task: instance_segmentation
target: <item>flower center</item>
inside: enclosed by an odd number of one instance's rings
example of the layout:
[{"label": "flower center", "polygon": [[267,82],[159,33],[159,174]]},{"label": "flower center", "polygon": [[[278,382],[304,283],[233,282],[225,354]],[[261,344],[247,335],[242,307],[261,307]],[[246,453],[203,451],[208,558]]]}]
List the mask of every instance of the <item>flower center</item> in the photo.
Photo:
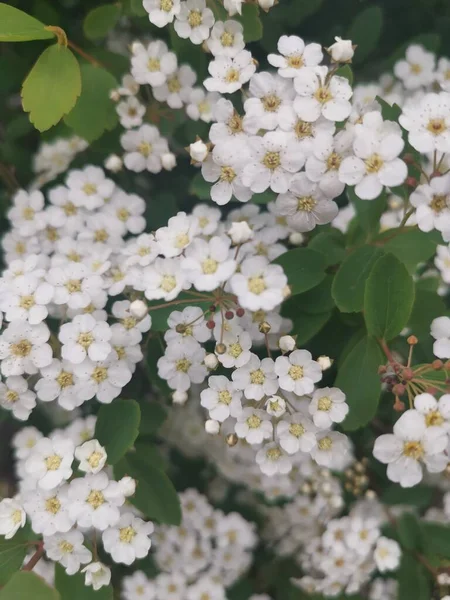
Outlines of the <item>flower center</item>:
[{"label": "flower center", "polygon": [[89,456],[88,461],[89,465],[94,469],[98,467],[104,455],[100,452],[95,451]]},{"label": "flower center", "polygon": [[223,31],[225,32],[221,35],[220,39],[222,46],[226,47],[230,47],[233,46],[234,42],[234,35],[227,31]]},{"label": "flower center", "polygon": [[19,395],[16,391],[12,390],[8,390],[6,394],[6,399],[10,404],[17,402],[18,398],[19,400]]},{"label": "flower center", "polygon": [[209,259],[205,259],[202,263],[202,269],[204,274],[212,274],[216,273],[218,266],[218,262],[211,258],[207,258]]},{"label": "flower center", "polygon": [[94,195],[96,192],[97,194],[97,186],[91,183],[86,183],[83,187],[82,189],[85,194],[89,196]]},{"label": "flower center", "polygon": [[177,76],[173,76],[167,80],[167,84],[169,92],[172,93],[178,93],[181,89],[181,85],[179,80]]},{"label": "flower center", "polygon": [[253,414],[248,418],[247,418],[246,422],[249,428],[251,429],[255,429],[259,428],[261,424],[261,420],[258,416]]},{"label": "flower center", "polygon": [[56,496],[54,497],[48,498],[45,502],[45,510],[50,513],[54,515],[58,513],[61,507],[61,504],[58,498]]},{"label": "flower center", "polygon": [[63,540],[65,541],[60,542],[59,546],[60,550],[64,553],[72,553],[74,549],[74,547],[70,542]]},{"label": "flower center", "polygon": [[69,261],[74,262],[80,262],[82,257],[81,256],[81,255],[74,251],[70,251],[66,256]]},{"label": "flower center", "polygon": [[383,161],[379,155],[375,153],[376,154],[374,154],[364,161],[366,166],[366,169],[367,173],[373,174],[379,172],[383,165]]},{"label": "flower center", "polygon": [[58,470],[62,462],[62,461],[61,457],[55,454],[45,458],[45,462],[46,468],[50,471],[54,471]]},{"label": "flower center", "polygon": [[34,217],[35,213],[34,209],[30,207],[27,207],[22,210],[22,215],[25,220],[32,220]]},{"label": "flower center", "polygon": [[121,542],[126,543],[131,543],[137,533],[135,529],[130,526],[126,527],[119,530],[119,538]]},{"label": "flower center", "polygon": [[297,138],[302,139],[312,137],[313,133],[313,124],[311,123],[306,122],[302,120],[298,120],[294,128],[295,133],[297,137]]},{"label": "flower center", "polygon": [[317,203],[315,199],[310,196],[305,197],[297,198],[297,210],[300,211],[310,212],[313,210]]},{"label": "flower center", "polygon": [[414,459],[414,460],[418,460],[423,457],[424,453],[424,449],[422,445],[419,441],[412,441],[408,442],[405,442],[403,448],[403,454]]},{"label": "flower center", "polygon": [[228,83],[234,83],[239,82],[240,74],[240,73],[237,69],[231,68],[227,71],[227,72],[225,76],[225,81]]},{"label": "flower center", "polygon": [[327,436],[318,441],[318,445],[319,449],[323,451],[327,451],[331,449],[333,445],[332,439]]},{"label": "flower center", "polygon": [[303,367],[299,365],[294,365],[290,367],[289,372],[288,372],[290,377],[295,381],[299,379],[303,378]]},{"label": "flower center", "polygon": [[85,349],[85,350],[89,348],[90,346],[94,341],[94,337],[92,333],[88,332],[83,332],[78,336],[77,343]]},{"label": "flower center", "polygon": [[266,112],[274,112],[278,109],[281,104],[281,99],[277,96],[275,94],[271,94],[263,97],[262,100],[263,105]]},{"label": "flower center", "polygon": [[76,206],[71,202],[69,201],[62,207],[66,216],[72,216],[76,214],[77,214],[78,210]]},{"label": "flower center", "polygon": [[267,459],[271,461],[276,461],[280,459],[282,455],[281,451],[278,447],[274,447],[267,450],[266,455]]},{"label": "flower center", "polygon": [[298,423],[292,423],[289,427],[289,433],[294,436],[298,438],[304,434],[306,430],[305,430],[304,426]]},{"label": "flower center", "polygon": [[278,168],[279,167],[281,163],[280,152],[266,152],[262,162],[266,168],[270,170],[274,170]]},{"label": "flower center", "polygon": [[170,12],[172,10],[173,6],[173,0],[161,0],[160,3],[160,9],[166,12]]},{"label": "flower center", "polygon": [[141,142],[140,142],[137,148],[138,152],[142,154],[143,156],[147,158],[152,152],[152,146],[149,142],[143,141]]},{"label": "flower center", "polygon": [[108,371],[106,367],[102,367],[96,366],[98,367],[95,367],[91,375],[91,379],[92,379],[97,383],[99,384],[103,382],[107,379],[108,375]]},{"label": "flower center", "polygon": [[174,276],[170,275],[164,275],[162,278],[160,286],[162,290],[168,293],[172,291],[176,286],[176,280]]},{"label": "flower center", "polygon": [[182,359],[179,359],[176,363],[176,370],[180,372],[187,373],[191,365],[191,362],[186,358]]},{"label": "flower center", "polygon": [[438,410],[435,411],[431,411],[425,415],[425,420],[427,427],[434,426],[439,426],[441,425],[446,421]]},{"label": "flower center", "polygon": [[237,358],[242,354],[243,350],[240,344],[236,342],[229,345],[228,350],[228,354],[232,356],[233,358]]},{"label": "flower center", "polygon": [[108,232],[106,230],[102,228],[95,231],[94,237],[94,241],[104,243],[108,240],[109,236]]},{"label": "flower center", "polygon": [[232,133],[235,134],[239,133],[243,131],[242,120],[241,116],[236,112],[235,111],[233,115],[230,119],[227,124]]},{"label": "flower center", "polygon": [[67,372],[63,370],[63,372],[62,370],[58,376],[57,375],[56,381],[60,387],[64,389],[65,388],[74,385],[73,378],[73,374],[69,372]]},{"label": "flower center", "polygon": [[12,513],[12,517],[13,524],[17,525],[18,524],[22,521],[22,513],[20,510],[16,510]]},{"label": "flower center", "polygon": [[329,156],[326,162],[328,171],[329,170],[338,170],[341,164],[342,160],[341,156],[335,152],[332,152]]},{"label": "flower center", "polygon": [[447,129],[446,123],[444,118],[435,118],[437,119],[432,119],[428,122],[427,129],[429,131],[434,135],[439,135],[445,132]]},{"label": "flower center", "polygon": [[128,210],[124,208],[120,208],[116,213],[119,220],[123,222],[127,221],[130,216],[130,214]]},{"label": "flower center", "polygon": [[232,401],[232,397],[231,393],[227,390],[223,390],[218,393],[219,402],[225,404],[225,405],[229,405]]},{"label": "flower center", "polygon": [[235,179],[236,175],[235,171],[231,167],[227,166],[221,168],[220,180],[223,181],[230,183]]},{"label": "flower center", "polygon": [[188,235],[186,233],[182,233],[178,235],[177,235],[175,239],[175,247],[179,249],[186,247],[189,243],[190,240]]},{"label": "flower center", "polygon": [[304,66],[304,62],[302,56],[303,55],[292,55],[288,57],[287,58],[287,64],[290,68],[299,69]]},{"label": "flower center", "polygon": [[412,63],[410,66],[411,72],[415,74],[419,74],[421,73],[423,69],[421,65],[417,63]]},{"label": "flower center", "polygon": [[77,293],[81,291],[81,280],[69,280],[65,285],[65,286],[69,293]]},{"label": "flower center", "polygon": [[432,199],[430,206],[433,210],[434,212],[439,213],[444,210],[447,206],[447,196],[445,195],[435,195]]},{"label": "flower center", "polygon": [[156,72],[160,70],[160,60],[156,58],[149,58],[149,59],[147,63],[147,69],[151,72]]},{"label": "flower center", "polygon": [[326,396],[321,398],[320,398],[318,402],[318,410],[327,412],[330,411],[330,410],[332,406],[332,402],[330,398]]},{"label": "flower center", "polygon": [[27,310],[31,309],[35,304],[35,300],[33,295],[26,295],[28,296],[23,296],[21,297],[19,306]]},{"label": "flower center", "polygon": [[124,347],[118,346],[114,346],[114,350],[115,350],[119,360],[123,360],[126,356],[126,352]]},{"label": "flower center", "polygon": [[201,12],[196,10],[191,10],[188,17],[188,21],[189,25],[193,28],[198,27],[202,24],[202,14]]},{"label": "flower center", "polygon": [[94,510],[98,509],[99,507],[105,503],[105,499],[103,493],[99,490],[92,490],[87,497],[86,502],[92,506]]},{"label": "flower center", "polygon": [[314,94],[314,96],[319,103],[324,104],[328,102],[333,99],[333,97],[330,91],[327,87],[322,86],[318,88]]},{"label": "flower center", "polygon": [[263,371],[260,369],[258,369],[251,372],[250,373],[250,380],[252,384],[261,385],[263,384],[265,380],[265,376]]},{"label": "flower center", "polygon": [[12,355],[17,357],[21,357],[23,358],[29,355],[32,349],[32,343],[25,339],[23,339],[18,342],[10,345],[10,350]]},{"label": "flower center", "polygon": [[136,319],[134,317],[130,316],[121,320],[121,324],[123,325],[125,329],[129,330],[135,327],[137,323]]}]

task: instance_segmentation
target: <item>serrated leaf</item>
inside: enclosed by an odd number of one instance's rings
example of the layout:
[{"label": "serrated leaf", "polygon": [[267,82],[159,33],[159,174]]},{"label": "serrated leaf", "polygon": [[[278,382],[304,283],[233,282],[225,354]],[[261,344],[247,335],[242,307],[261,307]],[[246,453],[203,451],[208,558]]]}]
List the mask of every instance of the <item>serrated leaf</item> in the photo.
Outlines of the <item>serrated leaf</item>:
[{"label": "serrated leaf", "polygon": [[140,408],[138,403],[133,400],[119,399],[113,400],[112,404],[104,405],[100,408],[97,419],[95,430],[95,438],[105,447],[107,454],[107,463],[112,465],[118,462],[133,445],[139,433],[140,415]]},{"label": "serrated leaf", "polygon": [[376,341],[365,335],[352,349],[339,369],[335,385],[344,391],[350,410],[343,424],[344,430],[354,430],[364,426],[374,417],[377,411],[381,388],[380,378],[378,374],[378,368],[382,361],[381,351]]},{"label": "serrated leaf", "polygon": [[65,123],[74,130],[75,133],[87,141],[91,142],[99,138],[105,130],[111,130],[116,126],[118,119],[114,104],[110,101],[109,92],[117,86],[117,81],[112,74],[100,67],[95,66],[91,64],[83,64],[81,69],[82,92],[78,101],[73,109],[65,118]]},{"label": "serrated leaf", "polygon": [[408,323],[414,302],[414,281],[404,265],[393,254],[386,254],[377,260],[367,280],[364,298],[364,315],[369,334],[389,341],[398,335]]},{"label": "serrated leaf", "polygon": [[382,256],[381,250],[371,246],[364,246],[356,250],[344,260],[333,281],[332,290],[332,295],[337,306],[341,312],[358,312],[362,310],[364,305],[364,292],[367,279],[375,262]]},{"label": "serrated leaf", "polygon": [[85,575],[79,572],[72,576],[68,576],[61,564],[56,563],[55,568],[55,587],[60,594],[62,600],[113,600],[113,589],[111,585],[105,586],[96,591],[91,587],[85,585]]},{"label": "serrated leaf", "polygon": [[106,4],[94,8],[85,17],[83,24],[83,30],[86,37],[91,40],[100,39],[106,37],[110,30],[114,28],[120,16],[121,12],[120,4]]},{"label": "serrated leaf", "polygon": [[283,254],[273,261],[273,263],[282,266],[285,273],[288,279],[288,283],[291,288],[292,296],[309,290],[319,284],[325,277],[325,272],[326,262],[322,254],[308,248],[296,248]]},{"label": "serrated leaf", "polygon": [[348,32],[348,37],[357,47],[353,60],[355,64],[362,62],[376,47],[381,34],[383,22],[383,14],[382,9],[378,6],[370,6],[358,13],[353,20]]},{"label": "serrated leaf", "polygon": [[21,94],[24,111],[29,113],[30,120],[39,131],[45,131],[60,121],[62,117],[69,113],[74,106],[81,92],[81,83],[80,68],[77,60],[72,53],[70,49],[59,44],[53,44],[41,54],[23,84]]},{"label": "serrated leaf", "polygon": [[45,25],[37,19],[14,7],[4,3],[0,3],[0,42],[17,42],[34,40],[49,39],[54,38],[54,33],[45,29]]},{"label": "serrated leaf", "polygon": [[24,559],[28,550],[26,542],[17,534],[14,539],[7,540],[2,537],[0,540],[0,586],[3,586],[10,578],[13,574],[21,568]]},{"label": "serrated leaf", "polygon": [[0,591],[0,600],[64,600],[56,590],[48,585],[42,578],[32,572],[22,571],[18,571]]}]

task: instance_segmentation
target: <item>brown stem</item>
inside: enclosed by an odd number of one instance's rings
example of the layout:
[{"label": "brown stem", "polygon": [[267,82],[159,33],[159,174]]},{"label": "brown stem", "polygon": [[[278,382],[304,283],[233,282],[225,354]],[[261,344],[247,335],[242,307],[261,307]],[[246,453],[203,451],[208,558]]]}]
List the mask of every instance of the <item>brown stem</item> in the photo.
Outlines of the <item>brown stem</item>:
[{"label": "brown stem", "polygon": [[396,364],[396,362],[392,355],[392,354],[385,340],[383,339],[378,339],[378,341],[380,345],[390,364],[392,365]]},{"label": "brown stem", "polygon": [[21,187],[16,178],[11,168],[5,164],[0,162],[0,177],[4,182],[6,187],[11,194],[14,194]]},{"label": "brown stem", "polygon": [[104,67],[101,62],[96,59],[92,56],[80,48],[80,47],[70,40],[68,40],[68,46],[82,57],[93,65],[97,67]]},{"label": "brown stem", "polygon": [[32,571],[33,569],[42,557],[44,553],[44,549],[43,542],[41,541],[38,546],[34,554],[28,562],[22,569],[24,571]]}]

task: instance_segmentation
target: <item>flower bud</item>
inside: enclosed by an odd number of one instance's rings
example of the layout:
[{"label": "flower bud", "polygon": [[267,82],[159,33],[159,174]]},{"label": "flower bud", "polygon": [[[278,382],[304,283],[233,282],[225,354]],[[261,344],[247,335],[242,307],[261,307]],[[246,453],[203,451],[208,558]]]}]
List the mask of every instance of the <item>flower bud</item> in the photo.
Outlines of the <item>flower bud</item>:
[{"label": "flower bud", "polygon": [[164,169],[170,171],[174,168],[176,167],[176,158],[174,154],[170,152],[166,153],[161,156],[161,162]]},{"label": "flower bud", "polygon": [[241,222],[233,222],[230,228],[227,232],[231,239],[234,244],[236,245],[244,243],[252,239],[254,235],[253,231],[250,227],[247,222],[243,221]]},{"label": "flower bud", "polygon": [[350,62],[354,55],[354,49],[351,40],[345,40],[337,36],[335,38],[335,43],[327,49],[332,58],[334,62],[343,62],[345,63]]},{"label": "flower bud", "polygon": [[277,0],[258,0],[258,3],[261,8],[265,11],[268,12],[270,8],[271,8],[275,5],[276,1]]},{"label": "flower bud", "polygon": [[204,363],[207,368],[211,370],[213,370],[217,368],[218,364],[218,360],[215,354],[211,353],[210,353],[205,356]]},{"label": "flower bud", "polygon": [[119,101],[121,98],[120,94],[117,89],[112,89],[109,94],[109,98],[114,102],[119,102]]},{"label": "flower bud", "polygon": [[205,430],[208,434],[212,435],[216,435],[219,433],[220,429],[220,425],[218,421],[212,419],[208,419],[205,423]]},{"label": "flower bud", "polygon": [[268,414],[277,418],[281,417],[286,411],[286,401],[281,397],[276,395],[269,398],[266,402],[266,410]]},{"label": "flower bud", "polygon": [[295,339],[291,336],[290,335],[286,335],[281,337],[280,338],[278,344],[280,349],[284,352],[289,352],[295,349],[296,345]]},{"label": "flower bud", "polygon": [[289,237],[289,241],[292,245],[299,246],[303,243],[304,239],[305,239],[303,234],[299,232],[292,232]]},{"label": "flower bud", "polygon": [[136,488],[136,481],[132,478],[128,476],[125,476],[118,481],[120,491],[125,497],[129,497],[134,495]]},{"label": "flower bud", "polygon": [[324,371],[328,369],[332,366],[333,362],[333,361],[330,357],[323,355],[318,357],[317,361],[323,372]]},{"label": "flower bud", "polygon": [[189,153],[193,161],[201,163],[206,159],[209,153],[208,146],[200,139],[195,142],[189,145]]},{"label": "flower bud", "polygon": [[224,7],[227,12],[231,16],[235,15],[237,13],[241,14],[242,12],[242,4],[243,0],[224,0]]},{"label": "flower bud", "polygon": [[188,398],[188,394],[184,391],[176,390],[172,395],[172,399],[174,404],[178,404],[181,405],[185,404]]},{"label": "flower bud", "polygon": [[148,312],[148,308],[147,304],[143,301],[139,299],[138,299],[131,302],[129,310],[130,310],[130,314],[134,317],[140,320],[144,318],[147,314]]},{"label": "flower bud", "polygon": [[231,433],[226,436],[226,442],[229,447],[231,447],[235,446],[238,442],[239,440],[236,434],[235,433]]},{"label": "flower bud", "polygon": [[131,51],[133,55],[136,55],[140,53],[146,52],[144,45],[140,42],[138,41],[136,41],[132,43],[131,47]]},{"label": "flower bud", "polygon": [[104,165],[106,169],[115,173],[119,172],[122,169],[123,165],[122,159],[118,156],[114,154],[112,154],[106,158],[104,162]]}]

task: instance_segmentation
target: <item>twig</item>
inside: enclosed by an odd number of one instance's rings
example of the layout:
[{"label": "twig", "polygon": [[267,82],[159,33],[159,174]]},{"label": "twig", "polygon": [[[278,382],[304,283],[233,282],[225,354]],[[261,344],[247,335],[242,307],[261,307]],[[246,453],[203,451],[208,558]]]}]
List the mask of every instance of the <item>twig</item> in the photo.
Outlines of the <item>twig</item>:
[{"label": "twig", "polygon": [[34,554],[28,562],[22,569],[24,571],[32,571],[36,565],[42,557],[44,553],[44,546],[42,540],[39,544],[39,545]]}]

